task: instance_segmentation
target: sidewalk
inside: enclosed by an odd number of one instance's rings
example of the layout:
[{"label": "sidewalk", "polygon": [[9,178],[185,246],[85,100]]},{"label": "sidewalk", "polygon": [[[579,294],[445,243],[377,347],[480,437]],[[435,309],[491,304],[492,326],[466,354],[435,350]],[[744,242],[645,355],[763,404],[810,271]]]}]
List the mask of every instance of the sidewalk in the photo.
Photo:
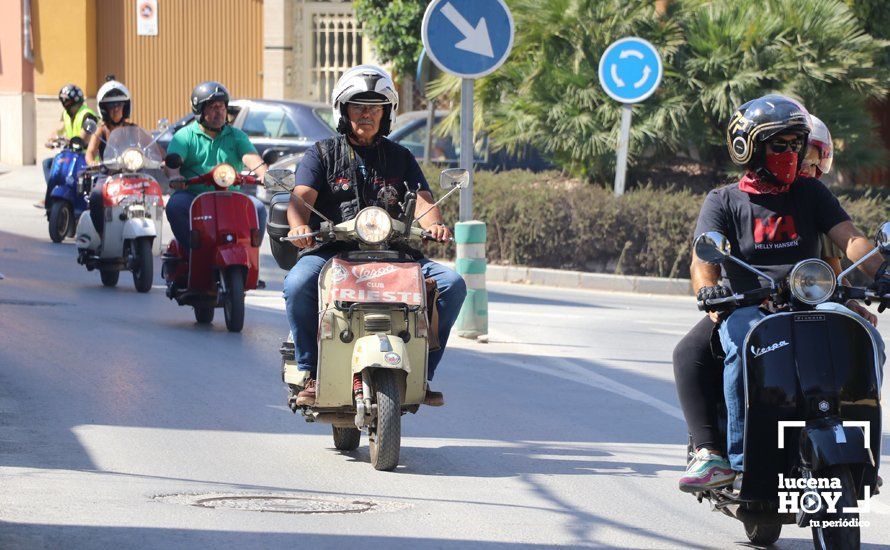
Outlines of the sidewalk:
[{"label": "sidewalk", "polygon": [[[690,280],[640,276],[628,276],[532,267],[488,264],[486,268],[486,281],[517,283],[576,289],[688,296],[693,296]],[[453,268],[454,262],[447,260],[436,259],[437,262]]]}]

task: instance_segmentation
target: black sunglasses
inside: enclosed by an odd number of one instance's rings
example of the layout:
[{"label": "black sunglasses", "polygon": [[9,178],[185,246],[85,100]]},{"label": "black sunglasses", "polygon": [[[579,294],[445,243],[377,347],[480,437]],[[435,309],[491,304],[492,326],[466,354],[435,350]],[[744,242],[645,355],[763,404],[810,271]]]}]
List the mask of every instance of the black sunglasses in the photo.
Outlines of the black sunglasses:
[{"label": "black sunglasses", "polygon": [[794,153],[800,152],[803,147],[803,140],[799,138],[792,139],[794,140],[775,139],[767,142],[771,150],[776,153],[784,153],[789,149]]}]

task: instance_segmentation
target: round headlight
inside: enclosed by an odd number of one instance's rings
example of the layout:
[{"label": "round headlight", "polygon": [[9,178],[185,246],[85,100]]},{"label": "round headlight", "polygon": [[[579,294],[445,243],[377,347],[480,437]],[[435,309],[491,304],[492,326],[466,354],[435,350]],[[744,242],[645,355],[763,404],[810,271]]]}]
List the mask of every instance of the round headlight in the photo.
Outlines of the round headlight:
[{"label": "round headlight", "polygon": [[389,215],[384,209],[377,207],[369,207],[362,210],[358,215],[356,219],[356,232],[359,238],[364,242],[368,244],[379,244],[385,241],[390,235],[392,228],[392,221]]},{"label": "round headlight", "polygon": [[823,302],[830,298],[836,287],[836,281],[834,271],[826,262],[816,259],[812,259],[799,262],[792,270],[789,278],[791,294],[798,300],[809,305],[815,305]]},{"label": "round headlight", "polygon": [[233,185],[237,177],[237,173],[234,168],[234,167],[228,164],[221,164],[213,170],[213,179],[216,185],[225,188]]},{"label": "round headlight", "polygon": [[134,148],[125,150],[121,157],[122,163],[126,170],[133,172],[139,170],[143,167],[145,159],[141,151]]}]

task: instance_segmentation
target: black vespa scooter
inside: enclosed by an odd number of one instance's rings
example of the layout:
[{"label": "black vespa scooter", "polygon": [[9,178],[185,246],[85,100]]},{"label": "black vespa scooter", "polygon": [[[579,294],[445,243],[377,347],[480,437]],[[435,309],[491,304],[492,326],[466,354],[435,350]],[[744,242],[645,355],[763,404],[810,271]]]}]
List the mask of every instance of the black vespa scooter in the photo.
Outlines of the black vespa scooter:
[{"label": "black vespa scooter", "polygon": [[731,255],[729,240],[715,231],[698,236],[694,245],[697,257],[709,263],[733,262],[771,282],[769,287],[699,303],[699,309],[713,310],[729,306],[759,305],[767,299],[777,312],[762,319],[746,335],[743,359],[745,396],[744,470],[740,484],[696,493],[699,502],[708,498],[713,508],[743,522],[750,542],[766,546],[779,539],[783,523],[811,528],[816,549],[859,549],[860,525],[868,521],[858,513],[867,509],[867,500],[877,492],[882,428],[880,397],[883,367],[878,362],[878,346],[861,318],[841,312],[815,309],[818,304],[856,299],[890,305],[890,295],[880,296],[867,289],[843,286],[843,278],[875,253],[890,257],[890,223],[883,224],[876,238],[877,248],[835,278],[830,265],[816,258],[798,263],[784,281],[775,281]]}]

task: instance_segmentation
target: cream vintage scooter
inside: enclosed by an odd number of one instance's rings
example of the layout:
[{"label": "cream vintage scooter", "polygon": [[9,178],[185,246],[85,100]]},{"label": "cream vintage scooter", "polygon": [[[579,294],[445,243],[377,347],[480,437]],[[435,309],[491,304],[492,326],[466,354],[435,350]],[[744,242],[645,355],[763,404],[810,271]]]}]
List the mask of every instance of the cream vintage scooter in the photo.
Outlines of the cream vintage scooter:
[{"label": "cream vintage scooter", "polygon": [[[369,434],[371,464],[378,470],[392,470],[398,466],[401,440],[401,416],[407,412],[416,413],[426,394],[428,356],[431,338],[435,338],[430,312],[435,306],[435,293],[429,298],[419,263],[393,246],[429,237],[428,233],[413,225],[430,210],[415,218],[416,193],[407,192],[401,218],[395,220],[382,207],[365,207],[351,220],[336,224],[311,207],[312,211],[323,220],[318,231],[307,235],[287,237],[286,211],[293,187],[293,171],[271,170],[265,176],[266,188],[276,193],[270,202],[269,233],[272,241],[286,245],[273,247],[273,254],[281,267],[288,269],[296,262],[295,248],[287,242],[311,235],[320,243],[339,241],[359,244],[359,250],[339,253],[326,263],[319,277],[319,313],[317,383],[315,404],[309,408],[296,406],[296,395],[306,384],[309,372],[298,370],[291,334],[282,346],[282,376],[290,391],[289,404],[295,413],[300,408],[306,421],[332,424],[335,447],[340,450],[354,450],[359,446],[362,429]],[[465,169],[450,169],[441,172],[440,185],[449,191],[435,205],[468,183],[469,175]]]}]

